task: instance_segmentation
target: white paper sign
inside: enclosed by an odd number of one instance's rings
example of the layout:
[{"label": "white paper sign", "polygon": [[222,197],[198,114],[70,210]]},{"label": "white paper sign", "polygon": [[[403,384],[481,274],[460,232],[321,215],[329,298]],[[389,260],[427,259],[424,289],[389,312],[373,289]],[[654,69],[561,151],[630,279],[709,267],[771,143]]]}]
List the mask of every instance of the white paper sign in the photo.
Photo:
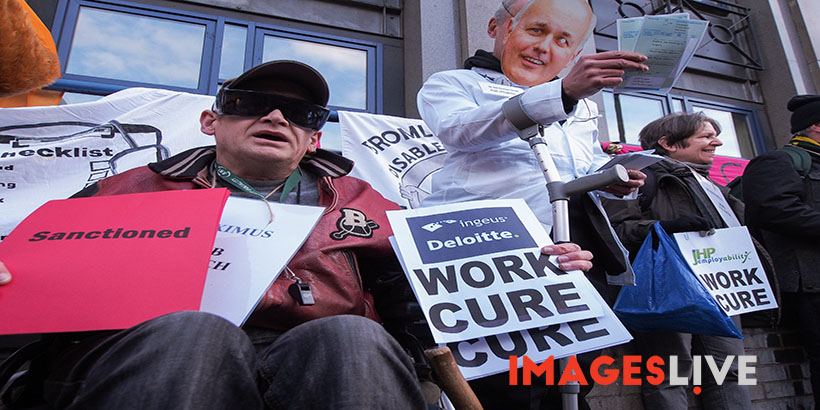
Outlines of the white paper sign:
[{"label": "white paper sign", "polygon": [[[604,348],[628,342],[632,337],[598,293],[594,289],[583,295],[586,304],[591,296],[604,313],[599,317],[539,327],[531,329],[448,343],[462,374],[469,380],[487,376],[509,370],[509,356],[513,355],[518,356],[518,367],[523,366],[523,355],[537,364],[551,357],[560,358]],[[416,294],[419,298],[419,292],[415,289],[415,285],[395,237],[391,237],[391,242]],[[541,227],[534,235],[542,246],[552,242]],[[457,222],[454,220],[442,220],[441,222],[429,224],[427,229],[432,229],[439,225],[447,225]],[[506,204],[510,201],[479,201],[484,202]],[[555,266],[555,256],[549,260]],[[584,276],[580,280],[587,281]],[[528,226],[541,226],[537,224]]]},{"label": "white paper sign", "polygon": [[[201,303],[200,310],[216,314],[239,326],[245,322],[268,288],[308,237],[324,211],[324,207],[271,203],[259,200],[231,196],[225,205],[216,238]],[[270,214],[267,204],[273,213],[273,221],[269,224]]]},{"label": "white paper sign", "polygon": [[338,111],[342,140],[342,154],[356,163],[350,175],[369,182],[374,188],[389,200],[409,208],[417,208],[423,199],[431,193],[432,175],[443,167],[446,151],[442,144],[422,120],[364,113]]},{"label": "white paper sign", "polygon": [[698,233],[690,232],[673,234],[682,255],[696,276],[721,308],[730,316],[755,311],[776,308],[777,304],[765,272],[745,226],[715,230],[715,234],[702,237]]},{"label": "white paper sign", "polygon": [[645,62],[650,71],[644,72],[632,70],[626,72],[623,77],[623,82],[614,90],[649,90],[667,93],[672,87],[688,63],[694,55],[708,25],[706,20],[690,20],[686,14],[674,14],[672,15],[654,15],[618,20],[617,24],[619,49],[625,51],[634,51],[645,55],[649,58]]},{"label": "white paper sign", "polygon": [[446,343],[600,316],[604,314],[602,306],[595,297],[596,291],[580,271],[567,273],[557,268],[539,249],[550,242],[549,237],[522,199],[477,201],[410,210],[387,212],[407,274],[437,342]]}]

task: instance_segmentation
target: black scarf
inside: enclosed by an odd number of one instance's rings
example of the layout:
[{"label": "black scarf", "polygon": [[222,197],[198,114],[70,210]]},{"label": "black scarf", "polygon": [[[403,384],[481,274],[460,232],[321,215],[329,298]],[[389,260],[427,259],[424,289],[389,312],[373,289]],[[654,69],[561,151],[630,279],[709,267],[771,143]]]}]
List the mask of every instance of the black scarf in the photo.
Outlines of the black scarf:
[{"label": "black scarf", "polygon": [[464,65],[464,69],[470,69],[476,67],[490,69],[499,72],[503,72],[500,60],[491,53],[480,49],[476,51],[475,55],[465,60]]}]

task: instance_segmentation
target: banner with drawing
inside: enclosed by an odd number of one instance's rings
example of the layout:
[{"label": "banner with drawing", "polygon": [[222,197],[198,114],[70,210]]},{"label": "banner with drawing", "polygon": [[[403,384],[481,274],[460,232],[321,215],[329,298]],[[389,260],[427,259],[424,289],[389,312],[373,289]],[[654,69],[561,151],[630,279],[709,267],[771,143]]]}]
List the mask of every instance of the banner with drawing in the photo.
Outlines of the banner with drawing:
[{"label": "banner with drawing", "polygon": [[0,109],[0,240],[5,236],[22,220],[39,206],[52,199],[64,199],[100,179],[160,160],[192,147],[214,144],[213,138],[201,133],[198,119],[202,110],[210,108],[214,97],[157,89],[134,88],[124,90],[93,102],[59,106]]},{"label": "banner with drawing", "polygon": [[342,137],[342,154],[355,162],[355,167],[351,175],[367,181],[384,196],[394,202],[408,208],[417,208],[422,200],[431,192],[432,175],[443,166],[446,150],[422,120],[372,114],[340,111],[339,118]]}]

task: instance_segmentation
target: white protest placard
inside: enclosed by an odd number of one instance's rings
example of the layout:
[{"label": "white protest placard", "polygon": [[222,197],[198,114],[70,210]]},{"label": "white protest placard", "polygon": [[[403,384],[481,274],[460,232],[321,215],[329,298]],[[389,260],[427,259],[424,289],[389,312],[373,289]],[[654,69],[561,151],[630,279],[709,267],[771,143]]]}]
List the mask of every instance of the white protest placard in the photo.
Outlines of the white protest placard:
[{"label": "white protest placard", "polygon": [[[518,367],[523,366],[523,355],[538,364],[550,357],[560,358],[608,347],[628,342],[632,337],[598,293],[593,290],[583,295],[586,302],[591,296],[604,312],[598,317],[539,327],[518,331],[447,343],[464,377],[469,380],[487,376],[509,370],[509,356],[513,355],[518,356]],[[419,295],[395,237],[391,237],[391,242],[417,296]],[[541,227],[535,237],[538,241],[547,240],[542,246],[552,242]],[[439,225],[450,225],[456,220],[445,220],[436,224],[430,225],[429,230]],[[557,269],[555,257],[551,257],[550,262],[553,268]],[[494,203],[506,203],[510,201],[479,201]]]},{"label": "white protest placard", "polygon": [[115,93],[93,102],[55,106],[0,109],[0,240],[21,221],[39,206],[50,200],[67,198],[89,185],[106,177],[167,158],[192,147],[213,145],[214,140],[200,131],[199,116],[202,111],[211,107],[214,97],[160,89],[132,88]]},{"label": "white protest placard", "polygon": [[603,316],[602,304],[595,298],[596,291],[580,271],[565,272],[557,268],[539,248],[551,243],[546,232],[522,199],[476,201],[410,210],[387,212],[404,268],[430,326],[434,339],[439,343],[453,342],[542,326]]},{"label": "white protest placard", "polygon": [[431,192],[432,175],[443,167],[446,151],[442,144],[422,120],[373,114],[339,111],[339,119],[342,138],[342,154],[356,163],[350,175],[369,182],[375,189],[388,199],[407,208],[417,208],[421,202]]},{"label": "white protest placard", "polygon": [[[517,356],[519,369],[523,365],[524,355],[537,364],[553,357],[557,359],[621,344],[631,341],[632,337],[600,295],[596,291],[594,296],[603,309],[605,313],[600,317],[559,324],[456,342],[447,343],[462,374],[468,380],[488,376],[509,370],[509,356]],[[394,237],[390,237],[391,243],[396,251],[403,268],[407,272]]]},{"label": "white protest placard", "polygon": [[702,237],[698,233],[690,232],[673,234],[683,256],[696,276],[721,308],[730,316],[755,311],[776,308],[777,304],[772,290],[746,227],[740,227],[717,229],[714,234]]},{"label": "white protest placard", "polygon": [[[259,200],[232,196],[228,198],[219,225],[206,279],[200,310],[216,314],[240,327],[245,322],[268,288],[308,237],[324,211],[324,207],[271,203]],[[272,211],[274,219],[269,223]]]}]

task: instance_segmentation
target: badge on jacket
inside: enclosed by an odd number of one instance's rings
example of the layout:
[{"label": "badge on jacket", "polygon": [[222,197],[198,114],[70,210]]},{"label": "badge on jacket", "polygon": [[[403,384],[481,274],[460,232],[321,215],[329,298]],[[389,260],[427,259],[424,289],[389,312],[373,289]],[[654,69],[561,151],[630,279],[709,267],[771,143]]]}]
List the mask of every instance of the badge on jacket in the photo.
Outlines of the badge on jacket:
[{"label": "badge on jacket", "polygon": [[359,210],[348,208],[343,208],[339,211],[343,214],[336,222],[337,227],[339,230],[331,233],[330,237],[335,240],[342,240],[351,235],[364,238],[368,238],[372,237],[373,231],[380,227],[374,220],[368,220],[365,214]]}]

